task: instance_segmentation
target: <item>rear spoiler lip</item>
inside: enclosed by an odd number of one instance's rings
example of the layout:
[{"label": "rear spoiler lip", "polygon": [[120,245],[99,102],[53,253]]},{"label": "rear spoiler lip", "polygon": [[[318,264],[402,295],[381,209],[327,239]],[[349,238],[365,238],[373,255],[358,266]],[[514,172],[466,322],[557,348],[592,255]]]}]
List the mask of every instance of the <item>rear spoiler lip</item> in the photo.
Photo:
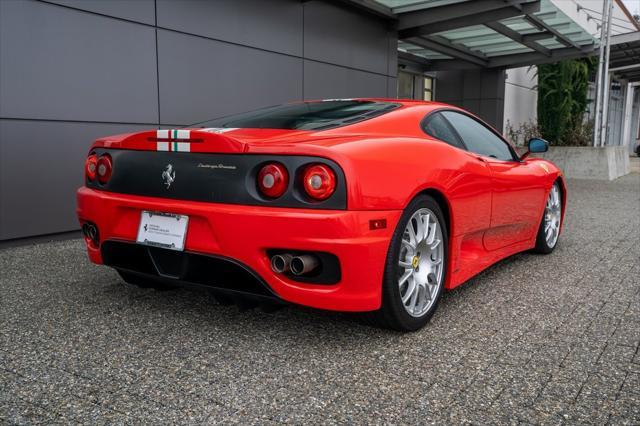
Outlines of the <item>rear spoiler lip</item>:
[{"label": "rear spoiler lip", "polygon": [[191,130],[181,129],[170,129],[143,131],[127,135],[121,139],[112,141],[106,140],[98,140],[93,147],[105,147],[138,150],[159,151],[192,152],[243,153],[248,150],[248,144],[223,133],[236,129],[212,129]]}]

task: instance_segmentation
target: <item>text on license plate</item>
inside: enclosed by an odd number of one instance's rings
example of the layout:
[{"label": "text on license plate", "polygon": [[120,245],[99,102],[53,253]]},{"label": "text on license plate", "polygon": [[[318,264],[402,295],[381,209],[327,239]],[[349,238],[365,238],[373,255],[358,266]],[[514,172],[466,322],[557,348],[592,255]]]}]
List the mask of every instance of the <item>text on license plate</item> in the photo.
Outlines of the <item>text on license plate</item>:
[{"label": "text on license plate", "polygon": [[185,239],[188,225],[189,217],[185,215],[181,215],[166,213],[147,211],[142,211],[140,223],[137,238],[137,243],[148,245],[169,249],[182,251],[184,248]]}]

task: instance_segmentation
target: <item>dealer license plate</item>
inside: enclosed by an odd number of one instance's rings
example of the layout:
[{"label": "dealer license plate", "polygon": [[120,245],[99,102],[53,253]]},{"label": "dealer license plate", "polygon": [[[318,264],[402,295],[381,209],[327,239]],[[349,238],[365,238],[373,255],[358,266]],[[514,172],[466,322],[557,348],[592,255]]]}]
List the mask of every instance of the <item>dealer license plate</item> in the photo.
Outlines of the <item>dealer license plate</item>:
[{"label": "dealer license plate", "polygon": [[184,244],[188,225],[189,217],[184,215],[146,211],[142,211],[140,224],[137,237],[137,242],[141,244],[153,246],[180,251],[184,250]]}]

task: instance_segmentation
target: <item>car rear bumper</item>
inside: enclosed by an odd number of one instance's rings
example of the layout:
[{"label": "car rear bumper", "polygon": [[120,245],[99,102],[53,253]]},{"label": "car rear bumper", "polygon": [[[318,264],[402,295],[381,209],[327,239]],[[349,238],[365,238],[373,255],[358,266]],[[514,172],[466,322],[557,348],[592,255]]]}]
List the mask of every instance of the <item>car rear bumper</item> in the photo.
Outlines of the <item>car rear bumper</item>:
[{"label": "car rear bumper", "polygon": [[[142,210],[147,210],[188,215],[190,219],[185,244],[185,253],[192,255],[203,255],[232,261],[256,276],[276,297],[285,301],[317,308],[344,311],[366,311],[379,309],[381,301],[381,286],[386,256],[392,233],[402,212],[398,210],[378,211],[318,210],[204,203],[110,193],[83,187],[77,193],[78,206],[77,211],[81,223],[91,221],[97,225],[101,242],[135,242]],[[342,278],[335,284],[315,284],[298,282],[272,271],[267,251],[274,249],[330,253],[338,257]],[[101,248],[87,244],[89,257],[94,263],[105,264]],[[370,230],[370,220],[386,220],[387,228]],[[234,282],[225,282],[224,287],[234,290]],[[216,279],[216,267],[211,268],[212,279]]]}]

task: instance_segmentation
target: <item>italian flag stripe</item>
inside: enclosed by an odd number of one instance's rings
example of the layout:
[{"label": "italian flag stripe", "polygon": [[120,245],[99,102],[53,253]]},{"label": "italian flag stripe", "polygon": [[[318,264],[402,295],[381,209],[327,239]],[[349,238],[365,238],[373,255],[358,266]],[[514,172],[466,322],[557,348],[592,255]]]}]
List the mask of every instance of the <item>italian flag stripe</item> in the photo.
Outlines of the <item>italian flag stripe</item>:
[{"label": "italian flag stripe", "polygon": [[[167,139],[170,141],[157,141],[157,151],[189,152],[190,152],[190,142],[187,141],[190,139],[190,130],[172,129],[170,130],[157,130],[156,135],[156,139]],[[185,142],[178,142],[178,140],[188,140]]]}]

